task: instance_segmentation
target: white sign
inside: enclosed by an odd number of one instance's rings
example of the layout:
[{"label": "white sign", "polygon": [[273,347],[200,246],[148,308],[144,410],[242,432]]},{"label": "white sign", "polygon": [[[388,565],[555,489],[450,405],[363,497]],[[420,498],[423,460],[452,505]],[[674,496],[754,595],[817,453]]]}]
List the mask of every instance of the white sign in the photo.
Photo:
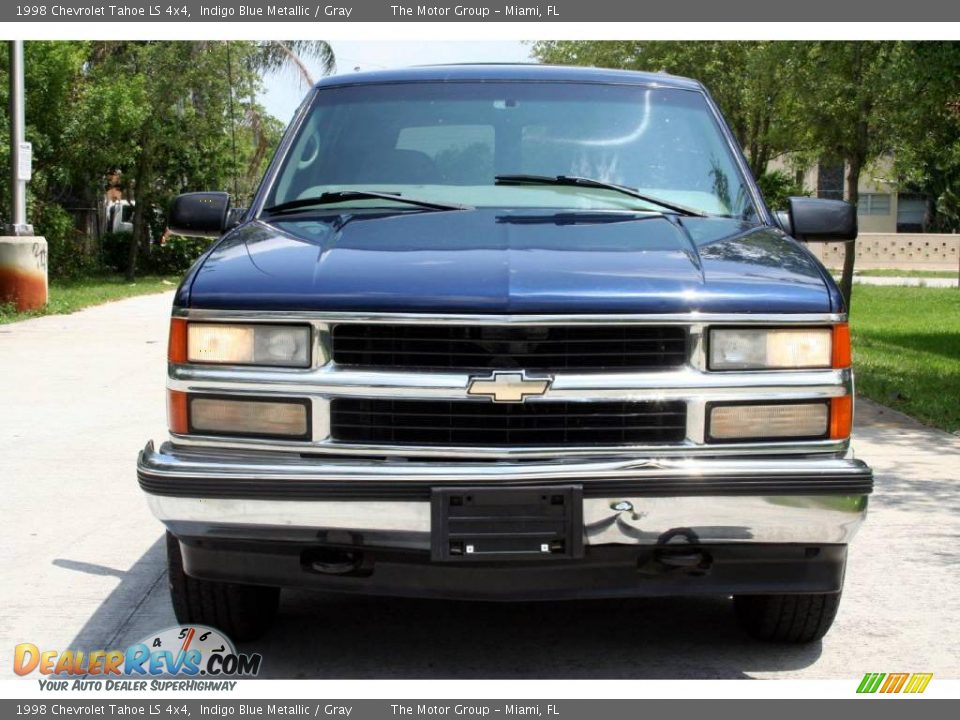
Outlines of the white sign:
[{"label": "white sign", "polygon": [[23,142],[19,144],[19,157],[17,169],[17,180],[22,181],[30,181],[32,174],[32,143],[28,142]]}]

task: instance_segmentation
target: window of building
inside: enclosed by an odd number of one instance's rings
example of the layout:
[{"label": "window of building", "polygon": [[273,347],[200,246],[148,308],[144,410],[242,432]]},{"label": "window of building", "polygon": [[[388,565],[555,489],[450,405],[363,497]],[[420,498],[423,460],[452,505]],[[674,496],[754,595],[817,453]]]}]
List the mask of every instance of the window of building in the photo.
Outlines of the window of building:
[{"label": "window of building", "polygon": [[890,214],[891,210],[891,197],[889,193],[861,193],[859,196],[857,211],[859,215],[866,215],[885,216]]},{"label": "window of building", "polygon": [[897,232],[924,232],[923,224],[926,211],[926,196],[915,193],[898,193],[897,220]]},{"label": "window of building", "polygon": [[818,164],[817,183],[817,197],[831,199],[844,200],[844,165],[821,162]]}]

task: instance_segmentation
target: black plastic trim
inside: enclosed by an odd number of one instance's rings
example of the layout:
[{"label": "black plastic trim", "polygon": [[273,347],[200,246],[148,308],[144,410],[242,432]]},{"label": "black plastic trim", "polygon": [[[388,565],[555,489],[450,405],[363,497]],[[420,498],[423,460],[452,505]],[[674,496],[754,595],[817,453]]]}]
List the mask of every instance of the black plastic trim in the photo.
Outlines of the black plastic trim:
[{"label": "black plastic trim", "polygon": [[[260,479],[239,477],[206,478],[194,477],[171,477],[139,469],[138,478],[141,490],[154,495],[183,497],[279,500],[378,500],[397,499],[430,500],[432,486],[456,486],[452,481],[407,480],[377,481],[356,480],[352,481]],[[612,495],[629,495],[633,497],[790,495],[859,495],[872,493],[873,487],[873,473],[865,466],[861,472],[841,475],[796,475],[766,478],[749,476],[685,477],[649,477],[641,479],[581,479],[584,497],[606,497]],[[549,480],[538,479],[527,481],[501,481],[502,487],[524,487],[550,484]],[[559,486],[570,483],[569,479],[558,479],[553,483]],[[474,486],[479,483],[474,479],[461,483],[466,486]]]},{"label": "black plastic trim", "polygon": [[[846,544],[698,544],[666,542],[650,546],[603,545],[586,547],[582,558],[551,561],[454,563],[430,561],[430,553],[369,547],[348,550],[355,572],[329,574],[318,570],[313,558],[337,553],[337,547],[318,543],[225,540],[202,537],[180,537],[185,572],[190,576],[208,580],[289,587],[297,586],[329,591],[359,594],[491,601],[583,599],[590,598],[839,592],[842,588],[847,549]],[[693,556],[699,561],[693,564],[681,562]]]},{"label": "black plastic trim", "polygon": [[535,560],[566,560],[583,556],[583,502],[581,485],[556,485],[521,487],[487,486],[434,488],[431,495],[431,559],[435,561],[466,562],[515,562]]}]

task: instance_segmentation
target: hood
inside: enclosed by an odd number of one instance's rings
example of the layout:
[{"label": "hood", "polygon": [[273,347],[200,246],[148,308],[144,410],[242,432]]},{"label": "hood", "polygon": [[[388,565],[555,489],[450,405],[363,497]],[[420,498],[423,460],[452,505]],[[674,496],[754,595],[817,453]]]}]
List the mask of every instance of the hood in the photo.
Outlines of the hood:
[{"label": "hood", "polygon": [[716,313],[819,313],[837,310],[837,288],[807,250],[778,230],[721,218],[672,218],[652,213],[559,212],[551,210],[508,210],[487,208],[462,211],[335,214],[249,222],[226,235],[191,273],[178,294],[177,304],[200,308],[452,313],[671,313],[696,311]]}]

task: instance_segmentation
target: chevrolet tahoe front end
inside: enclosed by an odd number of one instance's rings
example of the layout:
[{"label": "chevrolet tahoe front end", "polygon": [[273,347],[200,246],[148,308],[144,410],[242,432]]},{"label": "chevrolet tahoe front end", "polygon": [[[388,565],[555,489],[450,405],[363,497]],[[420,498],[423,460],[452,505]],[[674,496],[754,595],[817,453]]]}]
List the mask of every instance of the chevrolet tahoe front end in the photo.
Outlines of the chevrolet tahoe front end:
[{"label": "chevrolet tahoe front end", "polygon": [[843,583],[847,546],[864,518],[873,475],[849,450],[854,388],[843,298],[824,268],[791,235],[842,237],[855,230],[855,216],[839,204],[800,200],[787,220],[768,211],[724,122],[700,84],[670,76],[564,68],[475,66],[418,69],[325,79],[299,110],[249,210],[232,214],[220,194],[183,195],[171,213],[174,232],[224,234],[185,278],[176,295],[169,342],[169,441],[141,451],[138,478],[154,514],[167,526],[172,598],[179,621],[212,624],[241,640],[263,632],[277,609],[279,587],[300,586],[341,592],[487,600],[538,600],[665,595],[733,595],[740,622],[757,637],[802,643],[823,636],[833,620]]}]

